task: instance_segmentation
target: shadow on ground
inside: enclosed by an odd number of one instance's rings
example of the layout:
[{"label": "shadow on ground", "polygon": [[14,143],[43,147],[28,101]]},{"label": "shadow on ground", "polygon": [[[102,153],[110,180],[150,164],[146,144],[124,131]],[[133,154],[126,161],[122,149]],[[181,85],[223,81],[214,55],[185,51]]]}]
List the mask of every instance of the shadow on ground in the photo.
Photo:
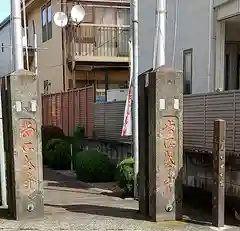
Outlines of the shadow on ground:
[{"label": "shadow on ground", "polygon": [[118,217],[130,219],[145,220],[146,220],[146,217],[144,217],[140,214],[139,214],[138,210],[121,208],[117,207],[111,207],[94,205],[88,204],[68,205],[60,205],[44,204],[47,206],[55,207],[59,208],[63,208],[70,212],[80,213],[84,213],[94,215],[106,216],[113,217]]},{"label": "shadow on ground", "polygon": [[82,182],[78,181],[76,181],[76,179],[70,176],[67,176],[52,170],[47,168],[44,168],[44,176],[45,186],[60,187],[70,188],[81,189],[87,189],[89,188],[87,184],[83,184]]},{"label": "shadow on ground", "polygon": [[[203,190],[194,188],[184,188],[184,194],[183,207],[184,215],[185,215],[191,220],[188,222],[204,225],[202,224],[211,225],[212,223],[212,194]],[[239,203],[239,199],[227,197],[225,199],[225,224],[231,226],[239,226],[240,228],[240,221],[239,221],[234,217],[234,213],[233,208]]]},{"label": "shadow on ground", "polygon": [[[183,207],[183,213],[184,217],[187,217],[186,222],[194,224],[203,225],[211,225],[212,221],[211,219],[212,201],[212,197],[211,193],[206,192],[200,189],[192,188],[184,188]],[[126,209],[118,207],[111,207],[88,204],[66,205],[62,205],[44,204],[48,206],[66,209],[68,211],[78,213],[83,213],[103,216],[118,217],[141,220],[149,220],[149,219],[139,214],[137,210],[131,209]],[[70,176],[65,176],[59,173],[57,173],[49,169],[44,169],[44,180],[48,182],[48,186],[60,187],[69,188],[71,192],[75,189],[87,189],[89,188],[87,184],[83,184],[80,182],[76,181],[76,179]],[[237,202],[236,202],[230,198],[226,198],[225,213],[225,224],[232,226],[240,226],[240,222],[234,218],[233,208]],[[123,198],[122,192],[107,193],[109,192],[104,192],[100,194],[112,197],[118,197]],[[62,191],[65,189],[51,189],[56,190]],[[90,191],[85,194],[92,194]],[[119,203],[123,203],[120,200]]]},{"label": "shadow on ground", "polygon": [[[113,217],[132,219],[138,220],[142,220],[151,221],[151,219],[142,215],[136,210],[116,207],[112,207],[96,205],[87,204],[67,205],[62,205],[44,204],[47,206],[61,208],[63,208],[70,212],[78,213],[82,213],[94,215]],[[206,226],[211,226],[212,224],[210,211],[208,211],[201,209],[197,210],[185,205],[184,208],[184,222],[197,225]],[[226,225],[235,226],[239,226],[239,225],[236,220],[235,220],[227,215],[225,222]],[[185,218],[187,215],[187,219]]]}]

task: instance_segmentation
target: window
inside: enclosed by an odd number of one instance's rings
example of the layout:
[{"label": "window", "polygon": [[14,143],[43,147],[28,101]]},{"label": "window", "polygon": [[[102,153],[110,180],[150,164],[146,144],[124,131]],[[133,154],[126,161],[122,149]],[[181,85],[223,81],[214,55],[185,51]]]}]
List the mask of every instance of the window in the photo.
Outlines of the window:
[{"label": "window", "polygon": [[52,13],[51,2],[48,2],[47,4],[42,7],[41,15],[42,19],[42,42],[44,42],[52,38]]},{"label": "window", "polygon": [[73,79],[68,79],[68,89],[73,89]]},{"label": "window", "polygon": [[237,72],[236,85],[236,89],[239,89],[240,85],[239,87],[240,81],[239,82],[240,78],[240,54],[238,54],[237,67]]},{"label": "window", "polygon": [[48,80],[44,80],[44,94],[48,94],[49,93],[49,89],[51,85],[51,82],[50,84]]},{"label": "window", "polygon": [[227,90],[225,91],[229,90],[229,85],[230,71],[230,67],[229,69],[230,65],[230,56],[231,55],[227,54],[225,56],[225,71],[224,86],[224,90]]},{"label": "window", "polygon": [[94,23],[94,8],[91,6],[83,5],[83,7],[85,11],[85,16],[82,22],[85,23]]},{"label": "window", "polygon": [[192,49],[188,49],[183,51],[183,88],[184,94],[191,94],[192,92]]}]

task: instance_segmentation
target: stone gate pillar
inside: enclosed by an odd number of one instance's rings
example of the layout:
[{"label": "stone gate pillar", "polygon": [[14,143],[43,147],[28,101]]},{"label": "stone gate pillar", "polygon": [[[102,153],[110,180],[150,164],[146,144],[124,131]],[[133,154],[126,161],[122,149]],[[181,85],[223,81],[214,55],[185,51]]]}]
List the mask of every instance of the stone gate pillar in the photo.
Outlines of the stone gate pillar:
[{"label": "stone gate pillar", "polygon": [[42,108],[37,77],[34,73],[25,70],[21,70],[11,74],[7,79],[6,87],[7,87],[9,106],[9,130],[8,138],[10,139],[9,146],[10,155],[9,162],[7,167],[12,176],[8,179],[9,191],[9,211],[13,218],[18,220],[32,218],[42,217],[44,213],[43,192],[43,180],[42,157],[41,134],[41,112]]},{"label": "stone gate pillar", "polygon": [[166,67],[161,67],[150,73],[149,72],[148,87],[148,132],[149,136],[148,143],[149,185],[149,215],[154,221],[173,220],[181,219],[182,201],[182,182],[183,160],[183,84],[182,73]]}]

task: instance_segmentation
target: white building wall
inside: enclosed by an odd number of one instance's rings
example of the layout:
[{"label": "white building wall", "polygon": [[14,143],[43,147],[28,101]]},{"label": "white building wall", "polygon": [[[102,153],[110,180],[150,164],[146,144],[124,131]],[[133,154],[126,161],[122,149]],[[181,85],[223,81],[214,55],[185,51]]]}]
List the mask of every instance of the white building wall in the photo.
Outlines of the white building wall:
[{"label": "white building wall", "polygon": [[[183,70],[183,51],[192,48],[193,52],[192,93],[201,93],[211,91],[213,90],[213,77],[208,81],[209,45],[209,38],[210,2],[209,0],[194,1],[190,0],[167,0],[167,14],[166,37],[166,65],[171,66],[174,59],[174,67],[179,70]],[[139,66],[139,72],[141,73],[152,67],[153,45],[155,29],[155,1],[150,1],[140,0],[139,5],[139,51],[140,55]],[[177,15],[177,23],[176,38],[175,35],[175,29],[176,17]],[[177,12],[176,14],[176,5],[177,1],[179,2]],[[175,50],[174,49],[174,38],[176,39]]]},{"label": "white building wall", "polygon": [[[10,22],[6,22],[6,23],[3,22],[0,26],[0,77],[4,76],[12,72],[13,68],[13,66],[11,60],[11,47],[10,49],[11,41],[10,37],[11,31]],[[2,45],[3,43],[3,48],[1,47]]]},{"label": "white building wall", "polygon": [[[213,87],[210,80],[208,82],[209,58],[209,23],[210,7],[209,0],[194,1],[188,0],[178,0],[179,4],[178,5],[177,14],[176,11],[176,0],[168,0],[167,10],[168,14],[166,32],[167,30],[166,39],[166,65],[172,65],[172,61],[175,68],[179,70],[183,70],[183,51],[189,49],[193,49],[192,64],[192,93],[201,93],[211,91]],[[175,35],[175,26],[177,27],[176,34],[176,38]],[[174,40],[176,39],[175,44],[175,52],[174,49]]]},{"label": "white building wall", "polygon": [[232,0],[214,0],[214,6],[218,6],[226,3]]},{"label": "white building wall", "polygon": [[[155,15],[156,1],[152,0],[151,1],[143,0],[139,0],[139,74],[140,74],[151,68],[152,68],[153,60],[153,44],[155,32]],[[171,0],[166,0],[169,1],[173,1]]]}]

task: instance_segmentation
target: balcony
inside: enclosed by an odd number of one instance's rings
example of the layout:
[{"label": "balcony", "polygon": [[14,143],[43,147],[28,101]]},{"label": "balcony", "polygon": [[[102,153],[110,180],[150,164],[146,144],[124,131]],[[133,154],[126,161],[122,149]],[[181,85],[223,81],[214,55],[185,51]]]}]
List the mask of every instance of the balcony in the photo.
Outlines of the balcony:
[{"label": "balcony", "polygon": [[126,66],[129,61],[129,51],[128,44],[130,33],[130,26],[115,26],[117,25],[108,26],[93,24],[83,24],[79,27],[72,27],[68,28],[67,33],[67,55],[69,61],[83,62],[87,64],[91,64],[96,65],[102,63],[102,64],[117,63],[126,63]]},{"label": "balcony", "polygon": [[214,7],[227,3],[229,0],[214,0]]}]

